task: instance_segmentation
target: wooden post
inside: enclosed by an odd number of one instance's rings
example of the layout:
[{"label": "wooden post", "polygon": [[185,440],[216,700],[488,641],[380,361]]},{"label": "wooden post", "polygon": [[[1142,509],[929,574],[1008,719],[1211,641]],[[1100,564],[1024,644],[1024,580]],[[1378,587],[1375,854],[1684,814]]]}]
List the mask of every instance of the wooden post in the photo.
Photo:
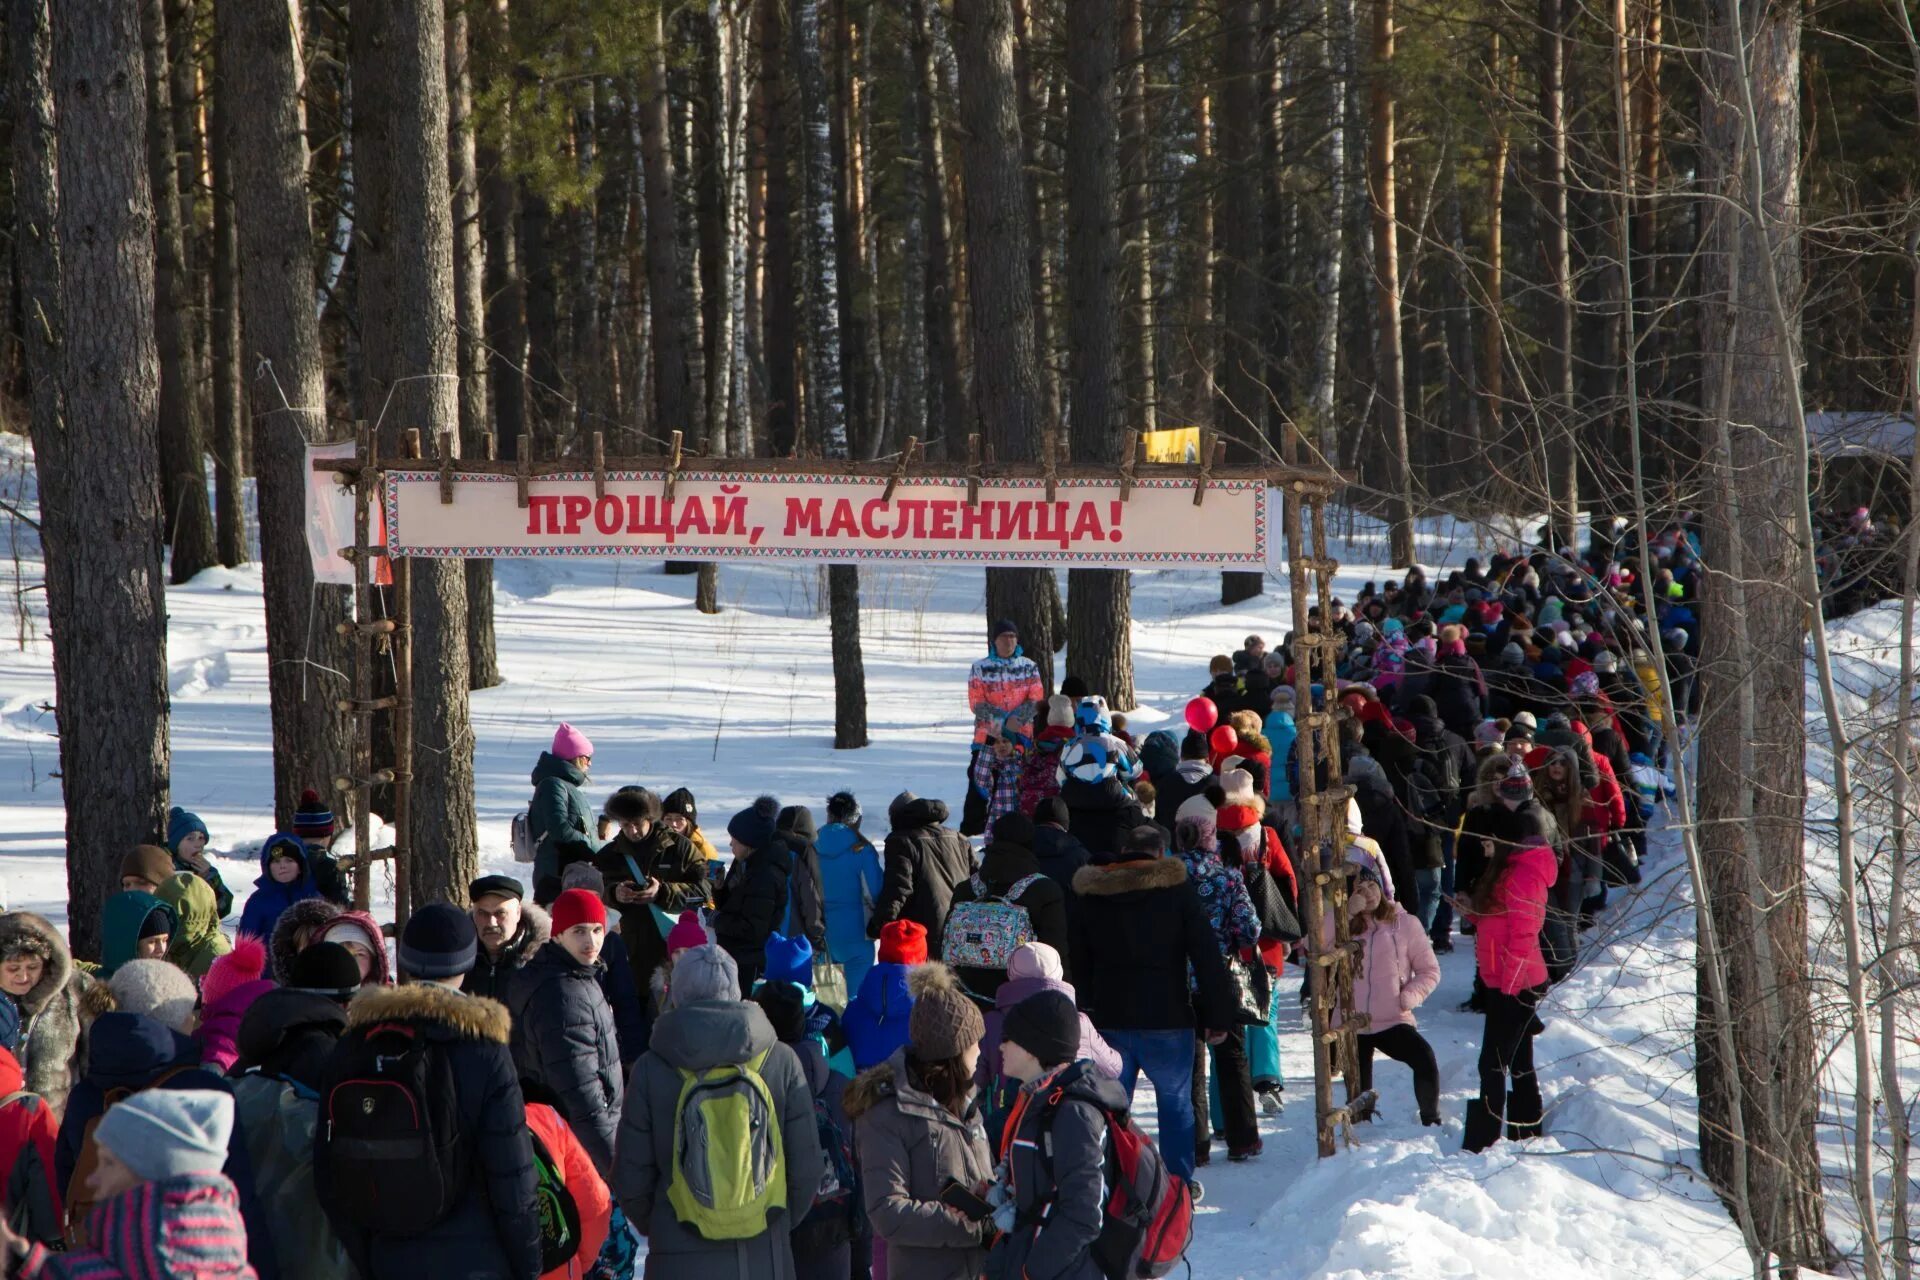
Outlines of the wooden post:
[{"label": "wooden post", "polygon": [[[370,507],[377,464],[377,441],[368,422],[361,420],[355,423],[357,468],[354,481],[355,504],[354,587],[353,685],[355,701],[364,707],[372,702],[374,635],[369,628],[373,621],[371,580]],[[370,907],[371,883],[370,830],[373,721],[371,715],[356,715],[352,778],[335,782],[339,790],[353,792],[355,847],[353,897],[355,909],[364,911]]]},{"label": "wooden post", "polygon": [[[411,685],[411,557],[398,557],[391,560],[395,627],[390,644],[395,683],[393,788],[394,804],[394,838],[392,850],[395,891],[395,937],[403,930],[411,912],[411,784],[413,777],[413,699]],[[418,429],[408,429],[403,437],[405,458],[413,460],[421,458],[421,437]],[[449,459],[453,452],[453,438],[450,433],[442,437],[442,446]]]},{"label": "wooden post", "polygon": [[[1345,862],[1347,789],[1342,780],[1335,695],[1338,648],[1331,623],[1331,577],[1336,566],[1325,554],[1324,494],[1298,482],[1283,489],[1294,633],[1292,656],[1301,766],[1296,793],[1302,829],[1298,872],[1302,887],[1303,922],[1310,958],[1308,969],[1318,1151],[1323,1158],[1335,1154],[1338,1136],[1365,1105],[1358,1089],[1352,1000],[1353,944],[1344,906],[1350,869]],[[1332,1080],[1337,1071],[1346,1077],[1347,1106],[1335,1106]],[[1309,599],[1317,595],[1321,621],[1318,629],[1308,628]],[[1323,942],[1321,921],[1325,912],[1333,912],[1334,938]],[[1311,687],[1318,682],[1323,690],[1323,706],[1314,708]],[[1310,517],[1314,540],[1309,551],[1302,506]],[[1327,787],[1320,787],[1319,767],[1324,764]]]}]

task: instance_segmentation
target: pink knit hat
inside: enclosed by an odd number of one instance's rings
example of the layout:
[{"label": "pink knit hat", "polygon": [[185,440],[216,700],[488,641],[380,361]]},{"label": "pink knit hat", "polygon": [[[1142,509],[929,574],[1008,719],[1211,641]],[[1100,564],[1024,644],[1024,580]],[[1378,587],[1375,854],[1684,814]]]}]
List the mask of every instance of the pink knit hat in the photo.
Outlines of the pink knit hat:
[{"label": "pink knit hat", "polygon": [[550,753],[559,759],[572,760],[582,756],[591,756],[594,752],[593,745],[586,735],[563,721],[557,728]]},{"label": "pink knit hat", "polygon": [[682,913],[677,922],[668,933],[666,941],[669,955],[708,944],[714,939],[702,921],[698,908],[689,908]]},{"label": "pink knit hat", "polygon": [[1062,960],[1056,948],[1041,942],[1033,941],[1022,945],[1011,954],[1008,961],[1007,976],[1009,980],[1034,979],[1062,980],[1064,972]]}]

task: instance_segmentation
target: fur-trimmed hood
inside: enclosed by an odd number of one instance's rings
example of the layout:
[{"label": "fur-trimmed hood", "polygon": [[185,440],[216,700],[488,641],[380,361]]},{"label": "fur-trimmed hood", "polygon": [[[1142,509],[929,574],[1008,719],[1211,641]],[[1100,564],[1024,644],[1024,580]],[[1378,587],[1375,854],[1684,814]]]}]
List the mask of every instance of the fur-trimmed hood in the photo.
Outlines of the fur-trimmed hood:
[{"label": "fur-trimmed hood", "polygon": [[453,1038],[493,1042],[505,1047],[510,1041],[511,1018],[505,1006],[495,1000],[471,996],[436,984],[416,983],[390,988],[363,987],[348,1006],[347,1028],[349,1032],[385,1021],[412,1021],[432,1024],[452,1032]]},{"label": "fur-trimmed hood", "polygon": [[51,922],[37,914],[25,910],[0,914],[0,957],[23,953],[39,956],[45,964],[41,978],[19,1002],[28,1018],[38,1014],[55,994],[64,988],[72,975],[73,967],[71,952],[65,939]]},{"label": "fur-trimmed hood", "polygon": [[324,898],[308,898],[294,903],[281,914],[274,926],[270,942],[271,976],[282,985],[290,984],[292,965],[296,956],[312,938],[315,931],[342,914],[343,908]]},{"label": "fur-trimmed hood", "polygon": [[896,1094],[896,1056],[857,1075],[845,1088],[843,1095],[843,1106],[850,1120],[857,1120],[885,1099]]},{"label": "fur-trimmed hood", "polygon": [[1091,865],[1082,868],[1072,877],[1075,893],[1091,896],[1110,896],[1133,892],[1170,889],[1188,880],[1187,868],[1179,858],[1170,856]]}]

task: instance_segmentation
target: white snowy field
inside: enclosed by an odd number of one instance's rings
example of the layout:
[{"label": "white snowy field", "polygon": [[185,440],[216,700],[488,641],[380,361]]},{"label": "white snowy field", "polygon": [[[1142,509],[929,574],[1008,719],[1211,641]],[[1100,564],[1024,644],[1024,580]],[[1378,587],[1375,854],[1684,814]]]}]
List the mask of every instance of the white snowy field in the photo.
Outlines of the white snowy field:
[{"label": "white snowy field", "polygon": [[[1677,853],[1664,840],[1637,898],[1612,907],[1588,941],[1584,965],[1541,1010],[1549,1028],[1538,1044],[1550,1137],[1472,1157],[1459,1153],[1461,1111],[1474,1091],[1479,1019],[1454,1012],[1472,981],[1470,939],[1443,961],[1444,979],[1420,1020],[1442,1063],[1444,1128],[1419,1128],[1406,1069],[1381,1059],[1382,1116],[1332,1160],[1314,1158],[1308,1039],[1291,1004],[1283,1028],[1289,1111],[1263,1121],[1265,1156],[1232,1166],[1217,1145],[1191,1261],[1195,1277],[1288,1280],[1481,1277],[1485,1280],[1734,1277],[1751,1274],[1736,1228],[1698,1174],[1691,1065],[1693,916]],[[883,834],[887,800],[902,788],[960,803],[966,742],[965,665],[982,650],[983,575],[977,570],[870,569],[863,574],[863,633],[873,746],[853,754],[831,750],[832,679],[818,574],[789,567],[724,567],[718,618],[692,611],[693,578],[665,578],[655,563],[499,562],[496,610],[504,685],[472,697],[480,837],[486,867],[509,871],[508,820],[528,799],[528,770],[562,718],[595,739],[595,787],[691,785],[711,828],[763,791],[820,809],[831,791],[852,788],[867,808],[869,835]],[[236,892],[258,874],[249,854],[272,829],[263,618],[257,567],[210,572],[168,594],[174,800],[204,817]],[[7,521],[17,565],[0,668],[0,872],[10,903],[64,918],[63,827],[50,660],[32,529]],[[1257,631],[1276,641],[1290,625],[1284,578],[1271,576],[1266,597],[1222,610],[1214,574],[1135,573],[1133,646],[1142,708],[1128,718],[1140,733],[1171,721],[1206,678],[1206,660]],[[1377,531],[1340,542],[1340,591],[1350,596],[1387,558]],[[32,514],[31,466],[20,440],[0,436],[0,497]],[[1492,546],[1449,522],[1424,532],[1422,558],[1452,564]]]}]

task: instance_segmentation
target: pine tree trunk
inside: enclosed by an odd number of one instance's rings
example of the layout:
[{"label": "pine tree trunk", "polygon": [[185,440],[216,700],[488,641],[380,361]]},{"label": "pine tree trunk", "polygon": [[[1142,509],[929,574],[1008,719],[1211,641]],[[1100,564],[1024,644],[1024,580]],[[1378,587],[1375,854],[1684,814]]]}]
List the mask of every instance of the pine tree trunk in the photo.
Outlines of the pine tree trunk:
[{"label": "pine tree trunk", "polygon": [[[1708,13],[1703,154],[1707,155],[1704,272],[1705,386],[1728,386],[1729,458],[1708,473],[1705,542],[1709,548],[1739,540],[1740,583],[1708,574],[1703,595],[1701,672],[1729,674],[1706,688],[1712,707],[1699,721],[1699,827],[1713,905],[1726,953],[1736,1064],[1723,1062],[1710,1035],[1698,1036],[1702,1165],[1725,1194],[1735,1166],[1726,1124],[1730,1091],[1741,1091],[1748,1143],[1747,1190],[1760,1246],[1781,1256],[1783,1276],[1799,1265],[1826,1272],[1832,1260],[1823,1226],[1822,1171],[1814,1137],[1820,1104],[1810,1000],[1804,843],[1806,837],[1805,638],[1808,603],[1796,588],[1804,569],[1794,521],[1774,516],[1782,494],[1797,492],[1800,462],[1792,422],[1799,333],[1783,333],[1763,311],[1770,258],[1786,298],[1800,297],[1800,11],[1763,0],[1713,0]],[[1752,227],[1727,200],[1748,201],[1745,180],[1752,157],[1739,104],[1734,3],[1738,3],[1753,75],[1767,226]],[[1755,699],[1751,741],[1719,703],[1737,682]],[[1735,609],[1742,611],[1751,647],[1735,649]],[[1729,505],[1748,514],[1729,520]]]},{"label": "pine tree trunk", "polygon": [[1213,259],[1214,215],[1213,113],[1208,79],[1196,76],[1189,91],[1191,136],[1194,150],[1182,194],[1191,229],[1184,234],[1182,283],[1187,305],[1179,338],[1182,412],[1193,423],[1211,418],[1215,359]]},{"label": "pine tree trunk", "polygon": [[560,322],[558,287],[554,272],[552,211],[547,199],[523,179],[519,184],[520,223],[517,249],[522,266],[528,347],[527,367],[530,414],[527,431],[545,457],[553,457],[564,441],[570,421],[559,364]]},{"label": "pine tree trunk", "polygon": [[1499,107],[1507,79],[1500,35],[1496,30],[1491,37],[1490,67],[1494,86],[1494,130],[1487,167],[1486,242],[1482,288],[1484,303],[1481,349],[1481,383],[1488,443],[1497,465],[1504,459],[1504,254],[1504,208],[1505,176],[1509,153],[1510,131],[1505,111]]},{"label": "pine tree trunk", "polygon": [[1407,420],[1395,185],[1396,115],[1396,88],[1393,82],[1396,37],[1394,0],[1373,0],[1371,95],[1371,124],[1368,159],[1368,181],[1373,227],[1373,264],[1376,322],[1378,410],[1388,453],[1389,487],[1390,554],[1396,568],[1415,564],[1411,475]]},{"label": "pine tree trunk", "polygon": [[1318,445],[1318,462],[1337,467],[1341,455],[1336,400],[1345,246],[1347,146],[1347,94],[1352,75],[1353,0],[1325,0],[1322,18],[1325,30],[1314,46],[1318,69],[1327,76],[1324,90],[1324,140],[1317,168],[1326,191],[1324,210],[1316,221],[1314,287],[1317,310],[1313,338],[1311,385],[1308,398],[1312,429]]},{"label": "pine tree trunk", "polygon": [[1548,469],[1546,498],[1552,528],[1561,545],[1573,546],[1579,509],[1579,452],[1576,445],[1574,335],[1575,326],[1568,196],[1568,148],[1565,81],[1567,48],[1567,0],[1539,0],[1539,107],[1542,135],[1540,204],[1545,218],[1543,246],[1548,271],[1547,388],[1550,409],[1544,416]]},{"label": "pine tree trunk", "polygon": [[306,446],[327,439],[325,367],[314,300],[312,233],[307,190],[308,150],[302,121],[300,41],[285,5],[222,5],[216,12],[220,93],[230,97],[231,190],[238,249],[242,364],[249,373],[252,439],[267,638],[276,820],[284,830],[305,787],[327,790],[351,757],[351,723],[334,710],[334,701],[348,693],[349,646],[335,628],[350,616],[348,589],[315,584],[305,530],[304,501],[308,480]]},{"label": "pine tree trunk", "polygon": [[910,49],[914,70],[909,80],[915,142],[914,153],[919,162],[918,202],[925,229],[923,305],[925,317],[927,425],[943,442],[947,458],[964,457],[967,426],[966,395],[960,372],[959,296],[954,277],[952,221],[948,201],[948,171],[939,108],[941,97],[929,0],[908,0],[911,28]]},{"label": "pine tree trunk", "polygon": [[[1118,178],[1115,99],[1116,0],[1075,0],[1067,9],[1068,130],[1067,135],[1067,295],[1071,420],[1074,458],[1090,464],[1118,465],[1124,448],[1118,394],[1119,234],[1115,219]],[[1119,711],[1131,710],[1135,703],[1131,654],[1130,576],[1125,570],[1073,569],[1069,575],[1068,669]]]},{"label": "pine tree trunk", "polygon": [[184,258],[185,239],[178,188],[163,0],[142,0],[142,17],[145,71],[147,148],[155,236],[154,280],[156,303],[154,330],[160,362],[159,436],[162,464],[162,502],[168,539],[172,549],[171,572],[173,582],[184,582],[218,561],[205,475],[204,428],[197,404],[193,336],[192,286]]},{"label": "pine tree trunk", "polygon": [[798,379],[796,364],[796,333],[791,159],[797,152],[786,66],[787,5],[784,0],[760,0],[761,73],[767,143],[765,182],[765,277],[761,320],[767,384],[767,437],[770,454],[780,457],[792,456],[797,441]]},{"label": "pine tree trunk", "polygon": [[[370,406],[382,406],[382,452],[397,457],[402,428],[418,428],[426,440],[459,431],[451,200],[448,184],[444,24],[440,0],[388,0],[354,15],[351,55],[357,94],[355,121],[359,207],[358,299]],[[423,559],[412,566],[414,773],[410,830],[414,903],[461,900],[477,868],[472,735],[468,712],[465,577],[459,562]]]},{"label": "pine tree trunk", "polygon": [[[446,72],[448,88],[448,163],[452,210],[455,319],[459,377],[460,448],[464,456],[481,457],[488,430],[485,273],[470,70],[469,18],[463,6],[448,7],[446,23]],[[467,601],[466,634],[470,688],[485,689],[500,684],[494,617],[492,561],[472,558],[464,563]]]},{"label": "pine tree trunk", "polygon": [[153,193],[149,168],[140,16],[135,0],[106,0],[80,5],[14,0],[9,12],[10,96],[15,108],[14,174],[21,275],[40,312],[28,332],[34,438],[60,738],[61,784],[66,813],[70,935],[76,957],[99,955],[101,903],[117,889],[117,856],[131,844],[150,840],[163,829],[169,781],[167,662],[156,422],[160,375],[154,332]]},{"label": "pine tree trunk", "polygon": [[211,96],[210,170],[212,177],[212,302],[209,315],[215,474],[214,509],[218,555],[221,565],[232,568],[249,560],[244,501],[246,406],[243,392],[237,238],[233,205],[231,133],[235,105],[229,93],[216,90]]},{"label": "pine tree trunk", "polygon": [[[841,300],[838,281],[831,108],[821,54],[821,0],[793,0],[790,45],[800,137],[799,251],[797,259],[807,364],[807,413],[810,430],[828,459],[844,460],[850,456],[845,387],[840,378],[845,353],[839,326]],[[835,687],[835,749],[853,749],[868,745],[867,708],[859,625],[859,577],[856,565],[831,565],[829,572],[829,607]]]},{"label": "pine tree trunk", "polygon": [[[1216,219],[1216,287],[1221,330],[1213,425],[1235,463],[1262,460],[1268,410],[1266,290],[1261,269],[1266,246],[1259,121],[1265,68],[1261,53],[1259,0],[1230,0],[1221,6],[1216,82],[1219,104],[1217,132],[1218,198],[1227,214]],[[1226,606],[1260,596],[1265,582],[1259,572],[1227,571],[1221,575],[1221,603]]]},{"label": "pine tree trunk", "polygon": [[[517,237],[517,188],[498,150],[476,151],[480,228],[484,246],[485,343],[488,350],[486,395],[500,459],[517,460],[526,425],[527,401],[524,371],[527,354],[524,284],[518,268]],[[508,47],[507,14],[503,8],[488,5],[487,19],[472,31],[475,45],[489,58],[504,58]],[[501,120],[501,147],[511,146],[514,122],[509,112]]]},{"label": "pine tree trunk", "polygon": [[[974,375],[974,414],[1000,461],[1034,460],[1044,421],[1042,381],[1037,356],[1029,248],[1032,231],[1024,172],[1019,101],[1014,68],[1014,17],[1011,0],[958,0],[954,7],[966,217],[966,251]],[[1019,627],[1024,650],[1039,666],[1045,688],[1053,688],[1052,572],[1032,569],[988,569],[986,591],[988,624],[1005,617]]]},{"label": "pine tree trunk", "polygon": [[851,456],[864,459],[874,456],[877,449],[877,421],[873,410],[869,342],[863,310],[864,260],[864,204],[855,134],[855,80],[853,62],[854,32],[848,0],[825,0],[830,5],[832,73],[827,77],[830,106],[828,115],[831,162],[834,175],[833,221],[842,370]]},{"label": "pine tree trunk", "polygon": [[1143,0],[1122,0],[1118,54],[1121,122],[1120,157],[1120,232],[1123,248],[1122,300],[1124,320],[1122,361],[1131,420],[1143,433],[1156,430],[1158,407],[1155,318],[1156,303],[1150,190],[1154,151],[1149,115],[1147,67],[1144,48]]},{"label": "pine tree trunk", "polygon": [[1028,276],[1032,297],[1034,338],[1041,399],[1041,419],[1045,432],[1058,432],[1062,417],[1060,386],[1054,362],[1053,309],[1049,290],[1048,211],[1039,190],[1045,112],[1036,89],[1034,46],[1036,38],[1033,0],[1012,0],[1014,29],[1013,63],[1023,161],[1023,192],[1028,220]]}]

